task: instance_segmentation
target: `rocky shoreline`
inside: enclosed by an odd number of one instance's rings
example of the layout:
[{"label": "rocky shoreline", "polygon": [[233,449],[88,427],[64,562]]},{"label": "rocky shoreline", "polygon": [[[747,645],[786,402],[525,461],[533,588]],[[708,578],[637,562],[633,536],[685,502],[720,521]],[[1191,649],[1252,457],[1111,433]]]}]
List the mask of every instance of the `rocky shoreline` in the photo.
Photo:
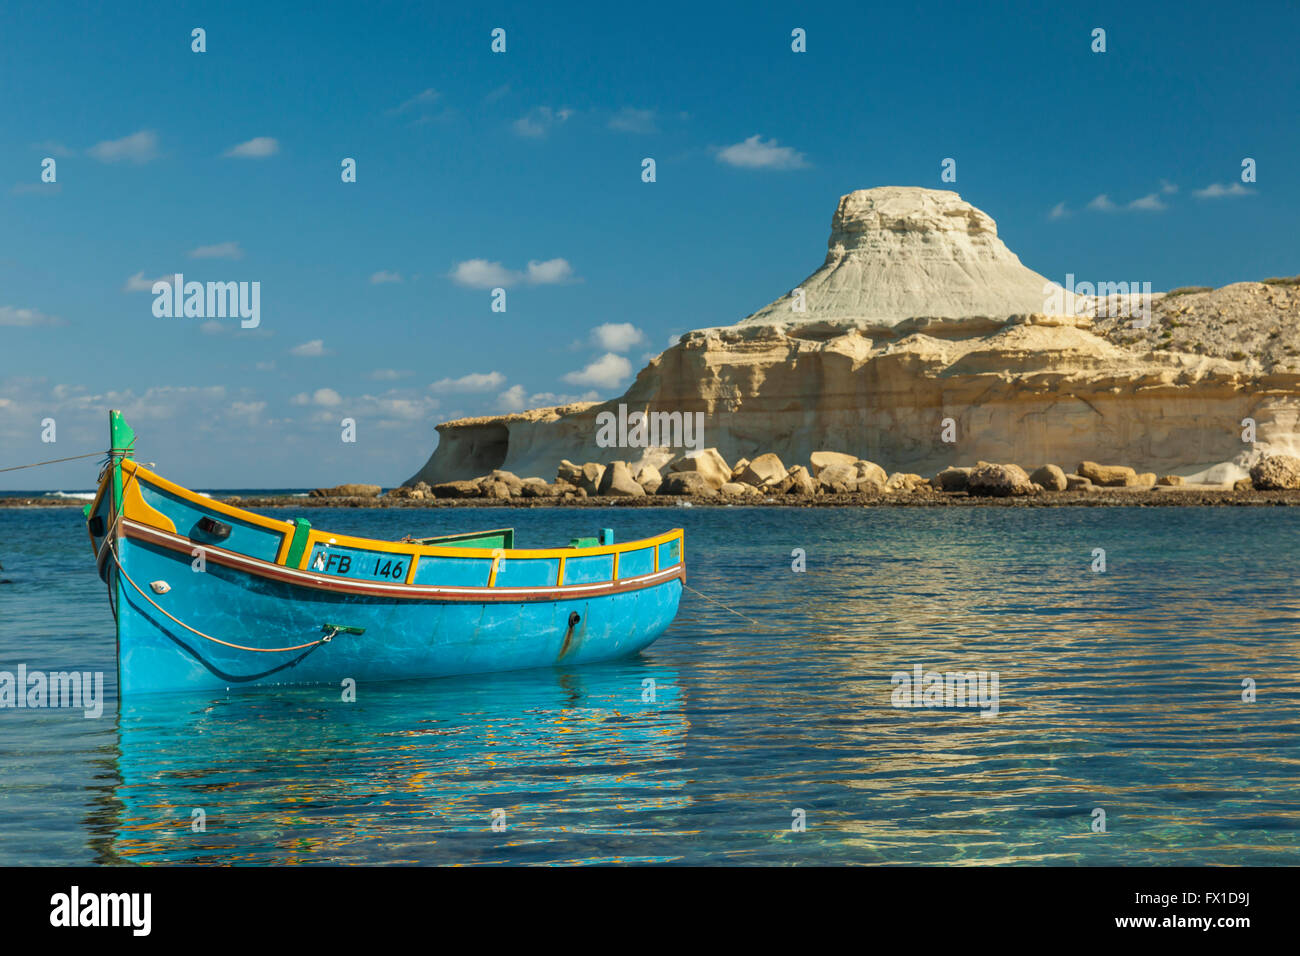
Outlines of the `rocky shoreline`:
[{"label": "rocky shoreline", "polygon": [[[813,452],[809,464],[786,467],[774,453],[728,465],[715,448],[673,460],[666,476],[651,466],[640,466],[634,475],[626,462],[576,464],[562,461],[554,483],[497,470],[477,479],[397,487],[384,492],[378,485],[349,484],[313,490],[308,496],[231,496],[215,499],[246,508],[352,508],[769,506],[774,507],[952,507],[1239,506],[1300,504],[1300,458],[1278,455],[1261,457],[1253,466],[1249,477],[1224,485],[1186,484],[1179,476],[1137,472],[1132,467],[1083,461],[1069,474],[1055,464],[1046,464],[1029,473],[1018,465],[980,462],[970,467],[949,467],[930,478],[904,473],[887,474],[879,465],[838,452]],[[72,507],[82,502],[65,498],[3,498],[0,507]]]}]

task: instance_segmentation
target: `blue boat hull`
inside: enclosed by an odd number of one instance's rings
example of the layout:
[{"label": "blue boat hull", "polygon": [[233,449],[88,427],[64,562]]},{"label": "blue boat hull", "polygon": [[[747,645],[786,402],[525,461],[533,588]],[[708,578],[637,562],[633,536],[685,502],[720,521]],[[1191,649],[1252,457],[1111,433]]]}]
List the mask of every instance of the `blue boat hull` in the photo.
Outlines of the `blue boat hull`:
[{"label": "blue boat hull", "polygon": [[[230,689],[257,685],[357,682],[446,676],[586,663],[635,654],[657,639],[674,620],[683,586],[679,576],[634,589],[570,599],[505,601],[431,600],[336,592],[267,578],[209,561],[202,573],[193,570],[189,554],[123,536],[117,543],[120,565],[141,590],[125,581],[114,566],[106,568],[117,605],[119,682],[123,697],[142,692]],[[142,595],[143,582],[168,581],[167,613],[204,634],[233,636],[231,642],[263,648],[296,646],[318,638],[325,621],[365,630],[362,634],[340,633],[331,640],[299,650],[267,653],[236,649],[199,636],[165,616]]]}]

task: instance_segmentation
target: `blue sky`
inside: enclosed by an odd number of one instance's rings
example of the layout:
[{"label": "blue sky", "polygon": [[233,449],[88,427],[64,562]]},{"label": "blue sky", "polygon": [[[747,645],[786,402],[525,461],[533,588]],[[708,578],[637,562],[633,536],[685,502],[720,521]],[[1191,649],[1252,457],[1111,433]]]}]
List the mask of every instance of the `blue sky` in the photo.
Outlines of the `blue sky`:
[{"label": "blue sky", "polygon": [[[1300,273],[1296,41],[1300,20],[1295,4],[1257,3],[1244,12],[1209,3],[981,4],[546,4],[174,4],[117,8],[76,3],[4,5],[0,55],[0,467],[103,448],[108,406],[125,408],[137,432],[141,460],[196,488],[310,486],[355,480],[394,485],[415,472],[435,447],[437,422],[580,397],[612,397],[680,331],[732,322],[784,293],[820,264],[837,198],[848,190],[886,184],[952,188],[998,221],[1000,235],[1028,266],[1052,278],[1152,281],[1155,290]],[[262,323],[155,317],[148,281],[180,271],[190,280],[260,282]],[[0,474],[0,488],[70,489],[91,484],[93,463]],[[507,312],[493,313],[488,285],[507,284]],[[1238,186],[1243,157],[1256,160],[1258,183]],[[942,158],[957,159],[957,183],[940,182]],[[340,182],[342,158],[357,160],[357,183]],[[341,442],[341,418],[357,420],[357,442]],[[40,182],[43,158],[56,159],[57,183]],[[207,53],[191,52],[192,28],[205,28]],[[807,53],[790,51],[793,28],[807,31]],[[642,158],[655,158],[657,182],[641,182]],[[1106,53],[1091,52],[1093,27],[1106,29]],[[490,51],[494,27],[506,29],[506,53]],[[56,420],[57,442],[41,443],[44,418]]]}]

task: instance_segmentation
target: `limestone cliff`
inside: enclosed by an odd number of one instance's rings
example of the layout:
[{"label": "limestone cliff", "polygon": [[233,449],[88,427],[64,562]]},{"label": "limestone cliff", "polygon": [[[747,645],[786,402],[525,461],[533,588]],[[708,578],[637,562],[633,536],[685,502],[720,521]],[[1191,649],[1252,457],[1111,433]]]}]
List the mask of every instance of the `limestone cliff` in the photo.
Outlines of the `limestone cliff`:
[{"label": "limestone cliff", "polygon": [[[791,307],[799,298],[788,294],[734,325],[692,331],[644,368],[624,396],[604,403],[585,403],[497,417],[458,420],[439,425],[440,445],[424,468],[407,483],[473,477],[501,466],[521,475],[553,476],[559,460],[665,463],[683,449],[598,447],[596,415],[624,404],[629,411],[705,413],[704,446],[715,446],[730,461],[770,451],[795,464],[817,449],[844,451],[894,470],[928,474],[947,466],[984,460],[1036,465],[1092,458],[1208,480],[1237,479],[1262,451],[1296,454],[1300,445],[1300,287],[1278,280],[1154,297],[1150,327],[1137,330],[1128,318],[1095,318],[1096,300],[1058,296],[1072,316],[1044,313],[1054,285],[1021,264],[998,238],[993,220],[949,191],[885,187],[849,193],[838,204],[825,264],[801,283],[803,312]],[[1241,441],[1245,417],[1256,422],[1256,445]]]}]

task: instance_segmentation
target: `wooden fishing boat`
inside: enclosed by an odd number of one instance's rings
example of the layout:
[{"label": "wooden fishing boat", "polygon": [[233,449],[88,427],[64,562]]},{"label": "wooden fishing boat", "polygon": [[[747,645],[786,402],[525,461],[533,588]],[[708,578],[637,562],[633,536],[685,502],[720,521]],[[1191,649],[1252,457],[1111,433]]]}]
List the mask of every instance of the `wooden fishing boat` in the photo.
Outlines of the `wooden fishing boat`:
[{"label": "wooden fishing boat", "polygon": [[634,654],[652,643],[674,620],[685,578],[682,530],[617,545],[609,532],[556,549],[516,549],[512,528],[399,542],[331,534],[311,527],[307,519],[273,519],[208,498],[173,483],[133,460],[134,435],[118,411],[110,411],[111,450],[94,500],[85,509],[88,531],[116,621],[119,693],[124,697],[146,692],[225,689],[240,685],[320,683],[431,677],[582,663]]}]

